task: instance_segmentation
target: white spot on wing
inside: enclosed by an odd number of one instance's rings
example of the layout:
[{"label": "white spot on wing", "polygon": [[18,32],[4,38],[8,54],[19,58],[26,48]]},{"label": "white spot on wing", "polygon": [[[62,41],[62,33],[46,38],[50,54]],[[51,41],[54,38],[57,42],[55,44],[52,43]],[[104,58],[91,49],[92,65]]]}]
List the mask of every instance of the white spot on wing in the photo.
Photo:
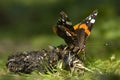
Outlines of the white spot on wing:
[{"label": "white spot on wing", "polygon": [[91,16],[87,19],[90,20],[91,20]]},{"label": "white spot on wing", "polygon": [[91,19],[90,23],[95,23],[95,19]]},{"label": "white spot on wing", "polygon": [[66,32],[67,36],[71,36],[71,35],[67,30]]},{"label": "white spot on wing", "polygon": [[64,21],[66,20],[62,19],[63,22],[66,22]]},{"label": "white spot on wing", "polygon": [[97,16],[97,13],[94,13],[95,16]]}]

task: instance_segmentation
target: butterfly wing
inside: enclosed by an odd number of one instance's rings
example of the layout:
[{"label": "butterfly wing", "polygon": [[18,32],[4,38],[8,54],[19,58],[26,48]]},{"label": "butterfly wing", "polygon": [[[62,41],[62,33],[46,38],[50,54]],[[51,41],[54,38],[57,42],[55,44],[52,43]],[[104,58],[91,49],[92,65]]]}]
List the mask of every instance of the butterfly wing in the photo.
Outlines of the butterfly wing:
[{"label": "butterfly wing", "polygon": [[85,46],[85,42],[87,38],[90,34],[92,27],[95,22],[95,17],[96,17],[98,13],[96,9],[95,12],[94,10],[92,14],[91,14],[80,23],[76,25],[73,27],[75,31],[76,35],[77,33],[76,39],[75,43],[74,41],[75,46],[78,46],[80,50],[84,48]]},{"label": "butterfly wing", "polygon": [[75,35],[74,32],[73,26],[71,21],[69,19],[66,13],[62,11],[60,13],[60,17],[57,22],[57,25],[53,28],[55,33],[60,37],[64,39],[64,40],[69,46],[73,41],[73,36]]}]

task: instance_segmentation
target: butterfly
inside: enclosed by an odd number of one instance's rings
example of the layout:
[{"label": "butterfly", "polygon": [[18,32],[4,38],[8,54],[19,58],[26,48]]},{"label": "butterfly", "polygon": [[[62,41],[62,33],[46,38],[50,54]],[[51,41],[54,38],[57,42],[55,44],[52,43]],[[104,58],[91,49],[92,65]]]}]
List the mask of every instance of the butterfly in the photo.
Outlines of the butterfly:
[{"label": "butterfly", "polygon": [[60,13],[60,17],[57,22],[57,24],[54,28],[54,32],[60,37],[63,38],[67,45],[75,49],[72,51],[78,51],[76,52],[83,50],[85,47],[85,43],[88,37],[89,36],[92,29],[93,24],[95,23],[95,19],[98,13],[98,11],[96,10],[92,12],[89,16],[84,19],[79,23],[73,26],[72,23],[68,17],[68,16],[65,12],[61,11]]}]

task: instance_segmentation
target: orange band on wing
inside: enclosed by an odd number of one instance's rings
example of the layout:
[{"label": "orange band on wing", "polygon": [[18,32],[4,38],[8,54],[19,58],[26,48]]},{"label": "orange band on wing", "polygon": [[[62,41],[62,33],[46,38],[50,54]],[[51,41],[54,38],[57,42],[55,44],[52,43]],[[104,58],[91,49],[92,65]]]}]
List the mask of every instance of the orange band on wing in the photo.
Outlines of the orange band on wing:
[{"label": "orange band on wing", "polygon": [[74,30],[78,29],[80,24],[75,25],[74,28],[73,26]]},{"label": "orange band on wing", "polygon": [[88,30],[89,29],[85,30],[85,33],[89,36],[90,35],[90,31]]},{"label": "orange band on wing", "polygon": [[87,25],[86,24],[82,24],[81,23],[80,28],[83,28],[84,29],[86,34],[89,35],[90,35],[90,32]]},{"label": "orange band on wing", "polygon": [[87,25],[85,24],[78,24],[73,27],[75,31],[76,30],[80,28],[81,30],[81,28],[84,29],[86,34],[89,35],[90,35],[90,32]]}]

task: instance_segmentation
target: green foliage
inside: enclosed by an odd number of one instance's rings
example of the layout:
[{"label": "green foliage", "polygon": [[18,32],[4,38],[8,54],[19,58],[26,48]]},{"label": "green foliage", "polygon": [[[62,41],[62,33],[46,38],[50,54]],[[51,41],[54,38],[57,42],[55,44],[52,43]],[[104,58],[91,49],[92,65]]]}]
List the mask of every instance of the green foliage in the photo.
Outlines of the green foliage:
[{"label": "green foliage", "polygon": [[[5,65],[1,65],[0,76],[0,80],[9,80],[7,79],[12,80],[57,80],[55,79],[60,80],[81,80],[79,79],[86,80],[102,80],[102,78],[106,80],[110,80],[108,79],[112,80],[112,78],[120,78],[120,60],[115,58],[114,59],[110,58],[106,60],[104,60],[96,59],[96,60],[88,64],[86,67],[92,70],[94,72],[84,71],[86,72],[82,75],[79,75],[75,73],[70,73],[69,71],[65,71],[59,68],[58,67],[57,72],[52,73],[48,72],[47,74],[39,73],[36,72],[36,71],[30,74],[21,74],[23,73],[18,74],[12,73],[8,71],[7,70],[4,66]],[[117,80],[119,79],[114,79]],[[0,64],[2,64],[1,62]]]}]

